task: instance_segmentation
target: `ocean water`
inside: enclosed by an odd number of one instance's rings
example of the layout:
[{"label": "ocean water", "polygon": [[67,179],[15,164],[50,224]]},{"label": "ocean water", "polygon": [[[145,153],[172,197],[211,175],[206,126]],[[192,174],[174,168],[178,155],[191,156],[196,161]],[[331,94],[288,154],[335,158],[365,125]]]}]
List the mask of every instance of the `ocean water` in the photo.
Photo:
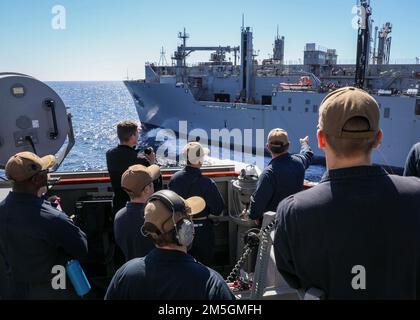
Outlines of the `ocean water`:
[{"label": "ocean water", "polygon": [[76,143],[68,157],[65,160],[59,170],[64,172],[85,171],[95,171],[106,170],[106,162],[105,155],[106,151],[117,144],[116,124],[123,119],[132,120],[139,120],[131,97],[122,82],[48,82],[47,84],[59,94],[72,116],[73,126],[75,135]]},{"label": "ocean water", "polygon": [[[72,150],[59,169],[60,172],[90,171],[97,171],[106,170],[106,163],[105,154],[107,150],[117,145],[116,124],[122,120],[138,120],[134,104],[130,95],[122,82],[48,82],[47,84],[57,92],[63,100],[68,110],[72,115],[76,143]],[[158,130],[143,130],[139,143],[140,149],[150,145],[156,148],[157,144],[154,139]],[[325,170],[323,166],[311,166],[307,172],[306,177],[309,181],[319,181]],[[266,158],[264,163],[268,163],[270,159]]]}]

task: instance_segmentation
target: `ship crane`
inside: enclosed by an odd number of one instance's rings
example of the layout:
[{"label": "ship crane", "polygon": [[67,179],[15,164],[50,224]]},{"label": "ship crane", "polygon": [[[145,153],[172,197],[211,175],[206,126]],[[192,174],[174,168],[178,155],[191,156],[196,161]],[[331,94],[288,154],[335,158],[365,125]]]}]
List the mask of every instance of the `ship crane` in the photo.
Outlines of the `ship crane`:
[{"label": "ship crane", "polygon": [[240,50],[239,46],[235,47],[227,46],[219,46],[187,47],[186,42],[189,37],[189,33],[188,35],[184,27],[184,31],[179,33],[178,38],[182,40],[183,43],[178,47],[172,59],[176,61],[177,73],[177,79],[183,82],[186,74],[186,58],[192,53],[198,51],[210,51],[217,52],[213,56],[215,62],[223,62],[225,55],[225,53],[229,53],[233,52],[235,57],[234,63],[236,67],[238,54]]},{"label": "ship crane", "polygon": [[237,63],[237,57],[239,50],[240,52],[240,47],[229,47],[231,46],[224,47],[220,46],[216,47],[210,47],[212,46],[208,47],[186,47],[182,49],[185,51],[185,57],[189,56],[192,52],[199,51],[214,51],[219,57],[223,57],[225,53],[229,53],[234,52],[235,60],[235,66]]},{"label": "ship crane", "polygon": [[363,89],[365,86],[366,75],[368,67],[370,52],[371,35],[370,33],[372,21],[371,20],[372,11],[370,5],[370,0],[360,0],[360,17],[358,35],[357,55],[356,60],[356,67],[355,86]]},{"label": "ship crane", "polygon": [[376,64],[381,65],[385,65],[389,64],[390,54],[392,39],[389,35],[392,33],[392,24],[388,22],[387,22],[378,33],[379,44],[378,45],[378,50],[376,58]]}]

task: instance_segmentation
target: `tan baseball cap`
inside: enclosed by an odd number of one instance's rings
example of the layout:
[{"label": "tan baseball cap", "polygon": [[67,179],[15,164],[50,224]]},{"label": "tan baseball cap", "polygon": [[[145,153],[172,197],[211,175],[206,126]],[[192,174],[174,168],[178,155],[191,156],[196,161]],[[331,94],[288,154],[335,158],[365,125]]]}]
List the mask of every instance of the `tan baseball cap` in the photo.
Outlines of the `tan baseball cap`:
[{"label": "tan baseball cap", "polygon": [[51,168],[55,165],[56,161],[54,155],[48,155],[42,158],[30,152],[21,152],[11,157],[8,161],[5,168],[5,172],[7,177],[11,180],[15,182],[21,182],[25,181],[29,179],[38,173],[47,170]]},{"label": "tan baseball cap", "polygon": [[267,140],[269,145],[275,147],[282,147],[288,145],[289,143],[288,133],[284,130],[279,128],[275,129],[274,129],[269,133],[268,138]]},{"label": "tan baseball cap", "polygon": [[[319,112],[319,121],[318,128],[327,134],[338,138],[359,139],[374,137],[379,131],[380,112],[378,104],[374,98],[366,92],[360,89],[352,87],[346,87],[337,90],[331,93],[322,101]],[[351,119],[356,117],[361,117],[366,119],[369,123],[370,128],[366,131],[348,131],[344,130],[346,123]]]},{"label": "tan baseball cap", "polygon": [[129,194],[137,194],[142,192],[144,188],[154,181],[160,177],[160,170],[159,166],[155,165],[150,165],[152,166],[147,167],[140,165],[136,165],[129,167],[129,168],[122,176],[121,181],[121,185],[124,190]]},{"label": "tan baseball cap", "polygon": [[188,161],[193,164],[198,164],[198,162],[203,162],[205,156],[208,155],[208,150],[205,150],[200,143],[196,142],[189,142],[183,149],[182,153],[185,160]]},{"label": "tan baseball cap", "polygon": [[[144,214],[145,220],[145,224],[150,223],[157,227],[162,234],[169,232],[173,229],[175,224],[186,216],[181,212],[176,212],[174,216],[172,211],[160,200],[156,199],[156,200],[151,201],[146,205]],[[204,199],[200,197],[192,197],[186,200],[179,196],[184,202],[186,210],[186,214],[189,216],[193,216],[198,214],[202,212],[205,208],[206,204]]]}]

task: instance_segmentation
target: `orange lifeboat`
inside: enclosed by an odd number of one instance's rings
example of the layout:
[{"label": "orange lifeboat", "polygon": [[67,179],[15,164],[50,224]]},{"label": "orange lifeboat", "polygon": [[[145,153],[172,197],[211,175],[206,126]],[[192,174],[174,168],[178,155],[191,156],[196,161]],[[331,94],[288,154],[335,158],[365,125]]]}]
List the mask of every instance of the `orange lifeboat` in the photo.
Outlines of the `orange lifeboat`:
[{"label": "orange lifeboat", "polygon": [[309,76],[304,76],[302,77],[301,77],[299,82],[297,83],[280,83],[280,87],[284,90],[308,90],[312,88],[312,82]]}]

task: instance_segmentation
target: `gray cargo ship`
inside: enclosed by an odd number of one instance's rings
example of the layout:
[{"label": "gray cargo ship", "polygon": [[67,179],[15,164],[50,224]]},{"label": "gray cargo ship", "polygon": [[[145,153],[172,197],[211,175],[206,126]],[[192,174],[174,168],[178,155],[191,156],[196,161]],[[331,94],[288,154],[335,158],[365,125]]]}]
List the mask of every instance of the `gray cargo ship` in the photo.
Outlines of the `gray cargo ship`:
[{"label": "gray cargo ship", "polygon": [[[384,134],[383,144],[373,155],[373,161],[377,164],[399,168],[403,167],[410,147],[420,139],[420,66],[418,62],[411,64],[390,64],[392,23],[386,23],[381,29],[372,27],[371,8],[368,1],[362,0],[359,26],[356,65],[337,64],[338,57],[336,49],[325,49],[313,44],[306,44],[304,51],[304,63],[300,65],[284,65],[285,38],[278,35],[275,40],[272,58],[258,63],[253,45],[253,31],[248,27],[241,27],[241,46],[219,46],[197,47],[187,45],[188,35],[185,31],[178,34],[182,42],[173,55],[171,65],[165,65],[162,56],[159,65],[145,64],[145,80],[125,81],[126,86],[131,94],[142,122],[151,126],[170,129],[177,133],[186,130],[190,133],[190,139],[199,136],[203,142],[220,144],[222,129],[229,130],[234,145],[243,152],[263,152],[265,135],[273,128],[281,127],[288,131],[292,142],[309,134],[316,155],[322,158],[323,152],[315,146],[318,109],[322,100],[329,91],[348,85],[355,85],[368,91],[377,99],[381,109],[381,123]],[[211,51],[210,61],[188,66],[187,59],[191,54],[198,51]],[[298,147],[296,142],[291,151],[296,152]]]}]

